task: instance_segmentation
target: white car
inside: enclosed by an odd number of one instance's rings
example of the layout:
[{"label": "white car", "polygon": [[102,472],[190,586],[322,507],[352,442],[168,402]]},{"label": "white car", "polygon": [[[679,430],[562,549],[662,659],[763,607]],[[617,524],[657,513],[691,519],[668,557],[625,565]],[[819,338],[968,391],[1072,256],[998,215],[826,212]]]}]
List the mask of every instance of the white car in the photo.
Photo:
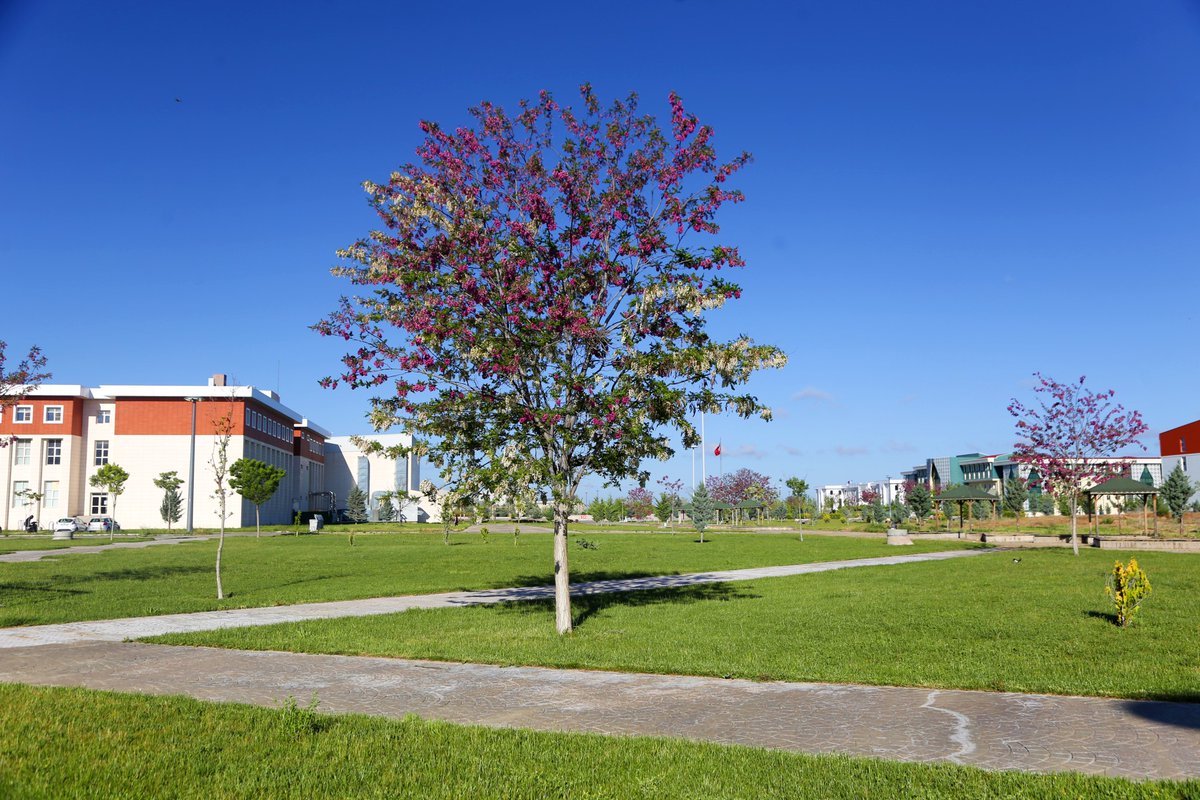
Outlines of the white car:
[{"label": "white car", "polygon": [[53,528],[54,533],[65,532],[73,533],[83,531],[87,528],[79,519],[72,517],[61,518],[56,521]]},{"label": "white car", "polygon": [[87,531],[92,532],[113,532],[118,531],[122,528],[111,517],[101,516],[94,516],[89,519],[87,526]]}]

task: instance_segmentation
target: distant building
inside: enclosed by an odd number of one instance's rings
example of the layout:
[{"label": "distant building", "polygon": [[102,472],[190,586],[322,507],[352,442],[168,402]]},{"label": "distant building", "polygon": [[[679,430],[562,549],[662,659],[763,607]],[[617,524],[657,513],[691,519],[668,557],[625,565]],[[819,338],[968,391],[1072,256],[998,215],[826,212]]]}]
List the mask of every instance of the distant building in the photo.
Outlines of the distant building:
[{"label": "distant building", "polygon": [[[371,521],[379,521],[379,506],[385,494],[390,494],[397,521],[437,521],[437,510],[434,504],[420,495],[420,481],[419,458],[411,453],[405,458],[393,459],[381,454],[364,453],[351,437],[333,437],[326,440],[326,488],[337,508],[346,508],[346,496],[355,485],[368,496],[368,514]],[[405,434],[381,434],[361,438],[377,441],[385,447],[400,445],[411,445],[411,437]]]},{"label": "distant building", "polygon": [[904,483],[902,479],[891,478],[881,481],[825,485],[816,488],[818,509],[822,511],[829,509],[837,510],[844,506],[856,506],[864,504],[865,493],[869,491],[876,493],[881,504],[889,505],[894,501],[901,503],[905,502]]},{"label": "distant building", "polygon": [[[1200,482],[1200,419],[1193,422],[1165,431],[1159,435],[1160,452],[1163,473],[1168,476],[1177,465],[1182,467],[1183,472],[1194,485]],[[1192,500],[1200,499],[1200,492],[1192,496]]]},{"label": "distant building", "polygon": [[[187,499],[191,496],[194,527],[217,527],[220,523],[213,466],[217,421],[227,418],[231,429],[227,453],[228,464],[244,457],[261,460],[287,470],[287,476],[274,497],[261,508],[263,524],[287,524],[297,510],[309,509],[325,489],[325,430],[281,403],[278,394],[250,386],[229,386],[224,375],[215,375],[203,386],[113,385],[43,385],[33,390],[23,401],[0,414],[0,436],[15,437],[0,453],[0,527],[14,530],[31,514],[43,528],[50,527],[58,517],[112,515],[111,496],[88,482],[103,464],[117,463],[131,475],[116,503],[116,519],[123,528],[166,527],[159,512],[164,492],[152,483],[162,472],[175,471],[181,480],[189,480],[189,454],[194,439],[194,485],[180,487],[186,505],[178,527],[185,524]],[[236,527],[254,524],[254,507],[235,494],[228,499],[226,525]],[[39,501],[23,495],[25,491],[40,493]]]}]

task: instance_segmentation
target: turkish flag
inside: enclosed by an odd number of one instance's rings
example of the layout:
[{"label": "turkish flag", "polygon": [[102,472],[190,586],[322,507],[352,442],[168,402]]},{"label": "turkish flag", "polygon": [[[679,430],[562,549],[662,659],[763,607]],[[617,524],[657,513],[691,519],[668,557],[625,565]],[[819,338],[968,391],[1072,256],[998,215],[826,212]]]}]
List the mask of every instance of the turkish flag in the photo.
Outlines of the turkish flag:
[{"label": "turkish flag", "polygon": [[715,447],[714,452],[714,456],[720,456],[721,454],[721,444],[719,444]]}]

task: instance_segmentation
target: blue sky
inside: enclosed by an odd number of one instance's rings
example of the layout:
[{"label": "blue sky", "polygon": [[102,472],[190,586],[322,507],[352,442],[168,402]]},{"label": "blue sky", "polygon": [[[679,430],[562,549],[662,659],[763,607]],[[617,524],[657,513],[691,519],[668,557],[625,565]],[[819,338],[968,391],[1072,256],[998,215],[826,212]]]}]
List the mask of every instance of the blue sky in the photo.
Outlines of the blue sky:
[{"label": "blue sky", "polygon": [[[787,369],[755,378],[749,389],[777,411],[774,423],[709,418],[708,437],[725,445],[724,471],[744,466],[778,477],[803,475],[813,484],[877,479],[937,454],[1007,451],[1014,437],[1008,399],[1029,397],[1033,371],[1118,390],[1117,400],[1142,412],[1154,433],[1200,417],[1196,316],[1200,287],[1200,5],[1182,2],[841,2],[377,3],[98,3],[8,0],[0,11],[0,257],[5,289],[0,335],[14,351],[38,342],[61,383],[199,383],[215,371],[282,393],[284,402],[338,433],[365,432],[365,395],[319,389],[317,379],[336,370],[339,348],[307,330],[349,288],[328,274],[335,252],[376,225],[358,185],[412,159],[421,117],[458,125],[483,98],[509,106],[545,87],[565,101],[587,80],[607,99],[637,90],[646,109],[664,115],[671,89],[716,133],[719,152],[751,151],[756,159],[737,181],[748,201],[723,215],[723,238],[745,254],[744,297],[713,319],[714,330],[777,344],[791,356]],[[685,454],[652,469],[691,481],[691,459]]]}]

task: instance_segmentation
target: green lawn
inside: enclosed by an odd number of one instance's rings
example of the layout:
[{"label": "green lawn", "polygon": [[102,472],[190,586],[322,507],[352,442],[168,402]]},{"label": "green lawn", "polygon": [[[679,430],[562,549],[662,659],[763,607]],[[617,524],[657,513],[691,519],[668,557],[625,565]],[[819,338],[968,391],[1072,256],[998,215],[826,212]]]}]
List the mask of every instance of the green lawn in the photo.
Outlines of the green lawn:
[{"label": "green lawn", "polygon": [[[486,543],[479,534],[455,534],[449,547],[443,544],[440,533],[358,535],[352,548],[346,535],[332,533],[315,536],[233,537],[226,540],[222,566],[226,601],[215,600],[214,561],[216,542],[206,541],[49,558],[37,562],[0,564],[0,627],[169,613],[521,585],[542,585],[552,583],[552,537],[548,534],[522,534],[516,546],[511,535],[492,534]],[[570,550],[572,580],[577,581],[880,556],[898,552],[881,541],[809,536],[803,544],[792,535],[719,535],[705,545],[696,544],[694,534],[589,534],[574,538]],[[904,552],[945,550],[957,544],[935,542],[904,548]],[[577,546],[580,537],[596,546],[593,550]]]},{"label": "green lawn", "polygon": [[951,765],[908,764],[842,756],[818,756],[655,738],[618,738],[584,734],[556,734],[462,726],[410,718],[395,721],[357,716],[335,716],[170,698],[0,685],[0,724],[5,744],[0,753],[0,796],[7,798],[356,798],[685,798],[983,798],[1191,798],[1200,793],[1200,782],[1134,782],[1069,774],[1043,775],[986,771]]},{"label": "green lawn", "polygon": [[153,640],[174,643],[265,649],[721,676],[766,680],[822,681],[1200,701],[1200,555],[1145,553],[1138,557],[1155,587],[1133,628],[1115,627],[1103,586],[1114,557],[1110,552],[1044,550],[994,553],[973,558],[848,570],[758,581],[575,599],[576,633],[566,638],[555,635],[550,603],[538,602],[430,611],[168,636]]}]

